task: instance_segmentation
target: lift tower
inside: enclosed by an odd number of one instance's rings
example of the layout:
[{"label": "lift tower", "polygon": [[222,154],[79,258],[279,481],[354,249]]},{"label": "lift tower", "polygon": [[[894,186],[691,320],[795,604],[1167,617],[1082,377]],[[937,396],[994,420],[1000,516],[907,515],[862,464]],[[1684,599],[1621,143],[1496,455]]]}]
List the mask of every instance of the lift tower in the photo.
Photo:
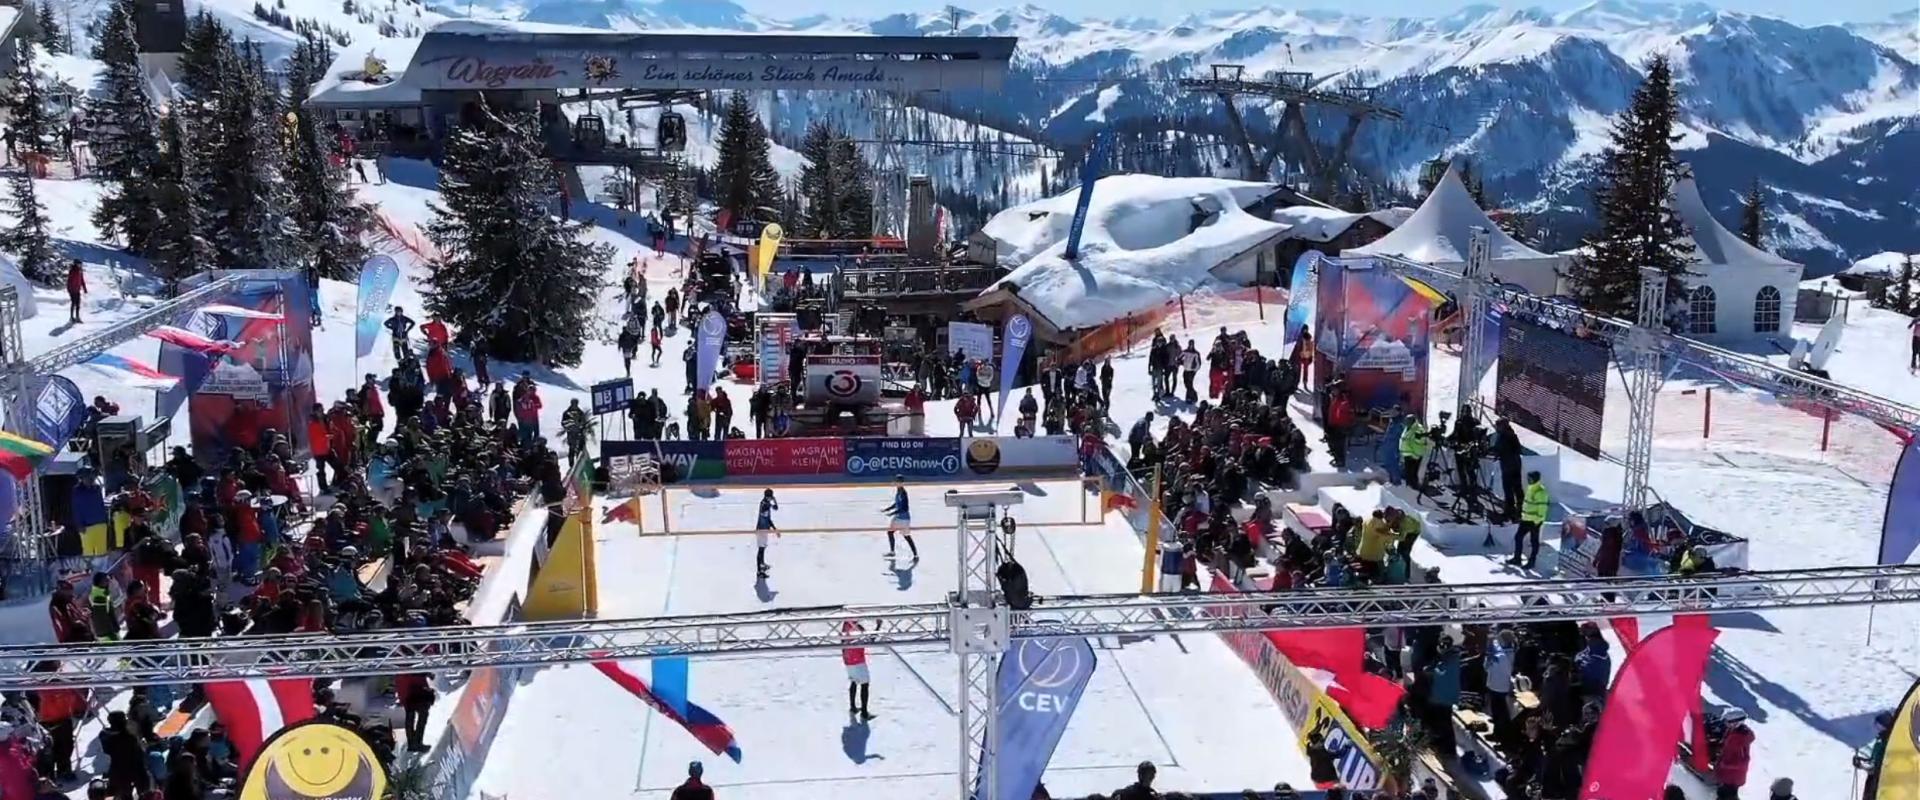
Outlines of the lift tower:
[{"label": "lift tower", "polygon": [[[1304,171],[1308,180],[1307,191],[1323,200],[1332,196],[1360,125],[1366,118],[1403,119],[1402,111],[1376,102],[1377,86],[1340,86],[1316,89],[1314,76],[1308,72],[1275,71],[1258,78],[1250,77],[1242,64],[1212,64],[1210,77],[1180,79],[1180,88],[1190,94],[1211,94],[1219,97],[1228,115],[1248,180],[1267,182],[1274,159],[1285,153],[1289,164]],[[1258,97],[1283,103],[1277,142],[1264,158],[1256,158],[1251,139],[1235,101],[1242,96]],[[1347,123],[1332,153],[1324,157],[1313,143],[1303,110],[1310,105],[1347,113]]]}]

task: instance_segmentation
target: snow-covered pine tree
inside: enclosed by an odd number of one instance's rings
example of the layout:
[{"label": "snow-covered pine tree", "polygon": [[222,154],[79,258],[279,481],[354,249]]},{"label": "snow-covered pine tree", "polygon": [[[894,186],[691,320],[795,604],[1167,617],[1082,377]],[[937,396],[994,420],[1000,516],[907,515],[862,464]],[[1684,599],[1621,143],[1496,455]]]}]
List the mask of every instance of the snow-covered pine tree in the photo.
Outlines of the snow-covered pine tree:
[{"label": "snow-covered pine tree", "polygon": [[1904,314],[1911,315],[1915,313],[1915,301],[1914,282],[1920,275],[1916,270],[1915,258],[1908,254],[1890,276],[1891,280],[1882,292],[1882,302],[1888,309]]},{"label": "snow-covered pine tree", "polygon": [[1740,237],[1753,247],[1762,247],[1766,222],[1765,196],[1758,177],[1755,177],[1742,201]]},{"label": "snow-covered pine tree", "polygon": [[840,214],[838,237],[856,239],[869,238],[873,232],[873,181],[871,168],[850,136],[841,133],[834,143],[834,159],[837,165],[836,170],[842,181],[841,192],[838,207]]},{"label": "snow-covered pine tree", "polygon": [[37,4],[37,9],[22,9],[22,14],[37,10],[36,23],[39,30],[38,42],[50,52],[62,54],[71,52],[71,41],[66,31],[59,21],[53,9],[51,0]]},{"label": "snow-covered pine tree", "polygon": [[13,92],[7,97],[8,124],[14,137],[16,151],[51,155],[57,148],[57,123],[47,103],[48,93],[45,78],[38,73],[35,63],[36,45],[30,42],[21,42],[16,57]]},{"label": "snow-covered pine tree", "polygon": [[[183,101],[202,112],[211,110],[214,99],[221,87],[226,70],[232,66],[229,60],[235,48],[233,39],[222,23],[209,12],[203,9],[189,21],[178,66],[180,92]],[[195,132],[192,125],[187,129],[190,136]]]},{"label": "snow-covered pine tree", "polygon": [[1628,107],[1612,123],[1612,140],[1601,154],[1594,196],[1602,227],[1583,242],[1589,251],[1574,260],[1570,271],[1576,297],[1589,308],[1602,313],[1631,317],[1636,307],[1641,267],[1653,267],[1668,276],[1668,296],[1678,298],[1681,288],[1678,280],[1687,270],[1691,254],[1685,240],[1690,234],[1669,203],[1672,186],[1680,171],[1674,155],[1674,126],[1679,109],[1668,60],[1658,55],[1646,62],[1646,77],[1635,91]]},{"label": "snow-covered pine tree", "polygon": [[736,220],[766,220],[776,215],[781,191],[779,175],[771,164],[769,134],[743,91],[731,95],[723,117],[715,169],[716,199],[722,209],[729,211]]},{"label": "snow-covered pine tree", "polygon": [[835,238],[839,220],[840,180],[836,170],[835,133],[826,121],[816,121],[809,126],[800,147],[801,155],[807,160],[800,173],[798,190],[803,208],[802,219],[795,233],[798,237],[828,239]]},{"label": "snow-covered pine tree", "polygon": [[578,365],[593,322],[594,305],[612,257],[611,248],[584,241],[587,224],[557,219],[547,210],[554,178],[539,141],[537,122],[530,113],[494,113],[482,105],[483,122],[454,130],[447,140],[441,177],[441,198],[427,232],[442,256],[431,264],[426,301],[427,312],[465,332],[485,337],[495,358],[559,366]]},{"label": "snow-covered pine tree", "polygon": [[141,66],[135,34],[135,0],[116,0],[110,9],[92,55],[103,64],[98,93],[89,106],[95,125],[91,143],[97,177],[106,189],[93,215],[94,224],[108,237],[120,236],[130,253],[151,257],[154,235],[163,223],[153,195],[153,177],[161,157],[158,115]]},{"label": "snow-covered pine tree", "polygon": [[[0,229],[0,247],[14,255],[23,274],[36,282],[51,283],[57,276],[57,259],[45,210],[38,201],[35,183],[29,171],[21,168],[10,176],[8,210],[15,224]],[[34,69],[31,43],[21,43],[22,57],[7,104],[14,126],[42,124],[46,114],[40,77]],[[23,148],[28,142],[43,141],[38,135],[28,134],[28,128],[18,127]]]},{"label": "snow-covered pine tree", "polygon": [[161,124],[162,149],[153,179],[153,196],[161,217],[167,222],[154,235],[150,258],[159,275],[172,288],[183,278],[205,269],[213,260],[211,247],[203,234],[206,229],[201,198],[195,193],[192,178],[196,171],[197,154],[192,149],[179,112],[166,115]]},{"label": "snow-covered pine tree", "polygon": [[250,41],[225,51],[220,84],[211,107],[190,140],[199,157],[194,182],[205,203],[208,238],[217,267],[244,269],[291,267],[302,262],[304,247],[291,218],[292,194],[280,170],[284,163],[282,145],[288,133],[277,88],[270,83],[259,48]]},{"label": "snow-covered pine tree", "polygon": [[288,95],[295,126],[287,157],[286,176],[294,196],[293,217],[314,274],[321,278],[352,279],[369,254],[361,235],[372,226],[372,208],[355,201],[353,192],[347,185],[345,166],[335,161],[336,144],[333,138],[325,135],[311,111],[302,102],[333,60],[332,51],[324,40],[310,36],[296,46],[288,65]]}]

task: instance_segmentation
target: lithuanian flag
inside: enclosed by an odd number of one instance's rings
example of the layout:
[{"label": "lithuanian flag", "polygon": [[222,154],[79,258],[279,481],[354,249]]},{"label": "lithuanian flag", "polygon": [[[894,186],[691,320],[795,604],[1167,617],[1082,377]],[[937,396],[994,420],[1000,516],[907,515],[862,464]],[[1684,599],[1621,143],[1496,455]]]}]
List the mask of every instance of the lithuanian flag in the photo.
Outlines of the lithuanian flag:
[{"label": "lithuanian flag", "polygon": [[0,467],[9,473],[17,480],[26,481],[41,461],[53,454],[54,448],[45,444],[7,432],[0,431]]}]

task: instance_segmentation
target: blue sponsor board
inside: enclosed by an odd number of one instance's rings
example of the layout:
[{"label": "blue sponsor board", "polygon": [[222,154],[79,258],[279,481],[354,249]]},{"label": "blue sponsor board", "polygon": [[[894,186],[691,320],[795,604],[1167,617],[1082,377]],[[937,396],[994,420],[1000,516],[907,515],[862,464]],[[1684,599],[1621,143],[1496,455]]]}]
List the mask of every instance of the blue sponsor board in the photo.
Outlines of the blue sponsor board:
[{"label": "blue sponsor board", "polygon": [[957,474],[961,470],[960,440],[953,438],[851,438],[846,441],[846,472],[855,477],[897,475],[915,477],[945,477]]},{"label": "blue sponsor board", "polygon": [[645,440],[607,440],[602,442],[602,461],[609,471],[609,477],[616,485],[624,481],[638,456],[645,454],[664,465],[661,478],[665,482],[717,479],[726,476],[725,443],[717,441]]}]

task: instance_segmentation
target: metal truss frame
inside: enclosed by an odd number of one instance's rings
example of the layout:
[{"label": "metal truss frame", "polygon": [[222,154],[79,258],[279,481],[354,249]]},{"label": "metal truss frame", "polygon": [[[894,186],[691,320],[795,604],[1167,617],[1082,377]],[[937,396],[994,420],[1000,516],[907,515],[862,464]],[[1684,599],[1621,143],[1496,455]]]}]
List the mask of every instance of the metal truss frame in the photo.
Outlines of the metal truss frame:
[{"label": "metal truss frame", "polygon": [[[516,624],[330,635],[303,635],[0,647],[0,691],[68,687],[114,687],[246,678],[364,676],[493,667],[528,667],[667,655],[710,656],[842,649],[848,642],[842,624],[857,620],[864,628],[859,641],[869,647],[952,644],[979,620],[959,613],[957,600],[946,603],[797,609],[737,614]],[[1650,614],[1710,613],[1920,603],[1920,564],[1718,574],[1700,578],[1661,577],[1528,581],[1523,583],[1429,584],[1344,590],[1194,595],[1100,595],[1045,598],[1031,610],[1010,612],[998,604],[988,616],[1006,615],[1006,642],[1037,638],[1460,624],[1512,624]],[[69,664],[67,670],[35,671],[34,667],[50,660]]]}]

